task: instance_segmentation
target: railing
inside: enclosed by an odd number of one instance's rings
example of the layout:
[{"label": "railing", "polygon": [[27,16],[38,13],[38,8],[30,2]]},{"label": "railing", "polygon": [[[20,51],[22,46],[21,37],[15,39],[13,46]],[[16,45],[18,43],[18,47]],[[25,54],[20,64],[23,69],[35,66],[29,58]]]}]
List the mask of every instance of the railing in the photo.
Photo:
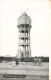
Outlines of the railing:
[{"label": "railing", "polygon": [[29,38],[31,36],[25,35],[27,36],[23,35],[18,36],[21,38],[22,37]]},{"label": "railing", "polygon": [[30,52],[30,50],[19,50],[17,51],[26,52],[24,51],[29,52]]},{"label": "railing", "polygon": [[20,31],[23,30],[28,30],[28,28],[23,28],[19,29]]},{"label": "railing", "polygon": [[30,45],[30,43],[19,43],[19,45]]}]

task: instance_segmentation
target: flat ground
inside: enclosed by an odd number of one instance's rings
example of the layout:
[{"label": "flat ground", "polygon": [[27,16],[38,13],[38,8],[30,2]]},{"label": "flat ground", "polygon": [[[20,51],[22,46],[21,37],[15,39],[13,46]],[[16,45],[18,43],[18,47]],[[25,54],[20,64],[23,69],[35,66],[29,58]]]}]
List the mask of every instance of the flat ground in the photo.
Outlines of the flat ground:
[{"label": "flat ground", "polygon": [[[3,62],[1,63],[0,64],[0,80],[50,80],[48,79],[49,77],[49,63],[45,62],[47,63],[44,62],[44,64],[42,61],[41,66],[37,65],[36,66],[34,62],[21,62],[17,65],[15,65],[15,62]],[[12,75],[10,74],[17,75],[25,75],[25,77],[23,78],[6,78],[2,77],[6,74]]]}]

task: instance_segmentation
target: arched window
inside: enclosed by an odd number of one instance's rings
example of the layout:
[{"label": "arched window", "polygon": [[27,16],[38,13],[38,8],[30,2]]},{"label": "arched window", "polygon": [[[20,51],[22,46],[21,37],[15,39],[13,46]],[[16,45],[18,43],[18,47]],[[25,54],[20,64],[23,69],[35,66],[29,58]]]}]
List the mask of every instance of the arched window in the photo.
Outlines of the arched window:
[{"label": "arched window", "polygon": [[22,54],[22,59],[23,57],[23,52]]}]

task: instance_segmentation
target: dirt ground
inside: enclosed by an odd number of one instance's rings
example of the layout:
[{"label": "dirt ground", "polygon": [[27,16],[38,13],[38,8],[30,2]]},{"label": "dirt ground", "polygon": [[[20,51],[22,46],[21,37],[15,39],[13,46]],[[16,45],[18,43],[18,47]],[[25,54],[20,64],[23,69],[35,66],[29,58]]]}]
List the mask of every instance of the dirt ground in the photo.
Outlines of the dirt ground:
[{"label": "dirt ground", "polygon": [[[4,62],[0,63],[0,80],[49,80],[49,63],[45,62],[47,63],[41,63],[41,66],[33,64],[35,63],[33,62],[25,62],[21,63],[20,61],[19,65],[15,65],[15,62]],[[10,74],[17,75],[27,75],[23,78],[8,78],[2,77],[6,74],[10,75],[8,74],[12,75]]]}]

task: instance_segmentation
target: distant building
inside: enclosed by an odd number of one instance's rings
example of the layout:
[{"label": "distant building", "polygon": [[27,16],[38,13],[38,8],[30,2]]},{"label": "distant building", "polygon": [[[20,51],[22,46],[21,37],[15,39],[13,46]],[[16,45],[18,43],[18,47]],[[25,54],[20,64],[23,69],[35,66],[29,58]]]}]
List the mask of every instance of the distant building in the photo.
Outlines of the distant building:
[{"label": "distant building", "polygon": [[18,19],[17,22],[18,31],[19,35],[18,40],[18,58],[22,58],[22,57],[26,58],[27,57],[31,57],[31,53],[30,40],[30,34],[31,24],[31,20],[29,16],[24,12]]}]

